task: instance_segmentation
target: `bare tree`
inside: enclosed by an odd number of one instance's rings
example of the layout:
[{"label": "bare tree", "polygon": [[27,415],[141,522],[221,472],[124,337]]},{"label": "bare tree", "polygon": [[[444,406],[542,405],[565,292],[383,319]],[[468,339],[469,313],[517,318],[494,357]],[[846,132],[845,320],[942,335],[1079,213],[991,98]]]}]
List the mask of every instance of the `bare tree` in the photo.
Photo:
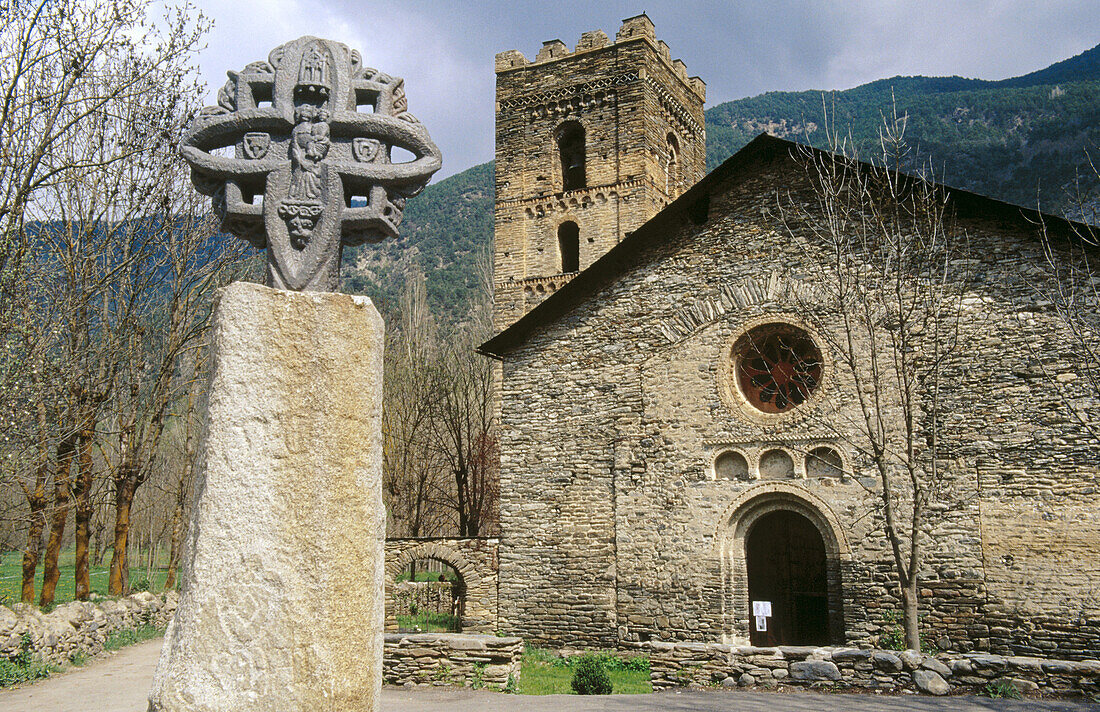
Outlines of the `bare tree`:
[{"label": "bare tree", "polygon": [[[200,428],[201,396],[205,393],[198,387],[192,387],[187,391],[179,419],[179,426],[176,430],[177,457],[173,458],[175,476],[171,480],[170,498],[172,502],[168,567],[164,590],[174,590],[182,553],[182,547],[194,478],[194,470],[197,458],[197,445]],[[208,348],[196,349],[184,366],[184,372],[190,377],[190,382],[196,386],[206,381]]]},{"label": "bare tree", "polygon": [[[498,497],[497,438],[493,414],[493,384],[491,363],[475,353],[474,347],[490,328],[488,300],[476,300],[464,323],[442,330],[428,311],[423,277],[413,273],[401,298],[399,319],[387,345],[384,413],[384,492],[390,519],[390,534],[417,537],[456,533],[461,536],[480,536],[495,530]],[[481,294],[489,295],[490,274],[488,259],[480,260]]]},{"label": "bare tree", "polygon": [[464,339],[457,339],[442,355],[442,381],[434,417],[436,445],[451,477],[453,488],[446,504],[455,511],[459,536],[470,537],[483,535],[495,527],[495,511],[498,498],[496,465],[498,444],[493,415],[493,382],[491,362],[474,352],[474,342]]},{"label": "bare tree", "polygon": [[[76,596],[83,599],[89,592],[88,549],[97,477],[98,426],[123,362],[126,340],[139,326],[145,297],[154,280],[134,281],[155,242],[139,222],[162,211],[159,198],[163,192],[166,161],[181,120],[198,94],[190,61],[207,23],[188,6],[169,10],[162,22],[151,15],[148,0],[1,2],[5,24],[0,30],[0,276],[0,334],[7,343],[21,342],[20,358],[6,360],[0,395],[11,404],[11,392],[30,377],[26,364],[56,364],[56,381],[50,385],[52,413],[36,414],[35,468],[7,475],[25,479],[34,521],[41,521],[41,492],[47,488],[42,473],[53,469],[53,502],[41,603],[52,602],[57,581],[57,560],[70,507],[74,513],[77,552]],[[47,340],[13,339],[13,333],[29,324],[49,324]],[[32,546],[28,537],[29,592],[33,595]],[[53,467],[43,467],[53,451]]]},{"label": "bare tree", "polygon": [[192,350],[200,349],[209,324],[215,289],[226,284],[242,261],[243,242],[223,239],[216,232],[212,217],[200,214],[201,207],[182,170],[171,182],[175,195],[162,195],[164,205],[178,208],[133,221],[150,235],[154,247],[130,273],[131,285],[145,294],[146,312],[124,338],[119,382],[111,405],[114,427],[102,440],[114,493],[115,522],[108,592],[117,596],[128,592],[127,550],[133,501],[138,488],[147,481],[160,450],[161,439],[176,405],[193,397],[192,390],[197,387],[184,363],[193,360]]},{"label": "bare tree", "polygon": [[[940,497],[945,477],[942,461],[945,452],[943,391],[952,359],[965,347],[960,320],[972,281],[967,267],[968,244],[951,219],[946,193],[929,180],[901,173],[909,154],[904,139],[905,117],[896,114],[885,120],[881,135],[882,154],[874,165],[857,162],[850,151],[846,157],[806,149],[802,155],[813,189],[810,197],[789,195],[781,200],[781,211],[792,236],[807,237],[807,260],[835,328],[821,329],[858,406],[852,420],[827,423],[856,450],[876,475],[877,487],[869,489],[875,498],[901,594],[906,647],[920,649],[918,587],[928,534],[931,507]],[[850,145],[834,136],[833,144],[842,154]]]},{"label": "bare tree", "polygon": [[386,354],[384,387],[385,395],[383,414],[383,483],[391,525],[391,535],[418,537],[438,534],[446,528],[447,516],[436,507],[434,498],[440,488],[443,475],[442,462],[432,441],[435,402],[437,398],[439,346],[435,322],[428,308],[422,274],[412,274],[400,300],[400,318],[396,328],[391,332]]},{"label": "bare tree", "polygon": [[[499,479],[499,444],[495,416],[493,364],[490,360],[476,353],[476,346],[491,335],[491,317],[488,301],[474,300],[465,323],[460,325],[440,354],[441,380],[435,413],[436,444],[450,474],[452,486],[445,504],[455,512],[460,536],[482,536],[495,531],[498,525]],[[491,261],[486,253],[477,260],[480,294],[491,294],[492,284]]]}]

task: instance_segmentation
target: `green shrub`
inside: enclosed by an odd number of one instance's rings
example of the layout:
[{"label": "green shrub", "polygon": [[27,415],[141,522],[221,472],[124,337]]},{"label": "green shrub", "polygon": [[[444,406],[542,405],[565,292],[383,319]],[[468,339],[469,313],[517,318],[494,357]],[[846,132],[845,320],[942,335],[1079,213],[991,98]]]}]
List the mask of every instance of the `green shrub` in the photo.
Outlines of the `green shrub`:
[{"label": "green shrub", "polygon": [[[886,650],[902,651],[906,649],[905,633],[902,624],[902,616],[897,610],[888,610],[882,614],[884,629],[878,640],[878,648]],[[937,648],[931,639],[931,635],[922,633],[920,637],[921,643],[921,650],[926,653],[935,653]]]},{"label": "green shrub", "polygon": [[882,615],[882,621],[883,627],[878,639],[878,647],[884,650],[905,651],[905,636],[903,627],[900,622],[900,617],[898,611],[894,610],[885,610]]},{"label": "green shrub", "polygon": [[130,585],[130,589],[131,593],[142,592],[146,592],[151,590],[152,586],[149,580],[143,577]]},{"label": "green shrub", "polygon": [[48,677],[57,668],[36,658],[31,651],[32,641],[29,634],[24,633],[21,640],[21,651],[11,658],[0,658],[0,687],[12,686],[19,683]]},{"label": "green shrub", "polygon": [[571,687],[576,694],[583,695],[606,695],[612,693],[612,682],[598,656],[591,654],[581,656],[575,668],[571,682]]},{"label": "green shrub", "polygon": [[472,689],[477,690],[483,689],[485,685],[483,677],[487,664],[486,662],[475,662],[473,665],[473,671],[471,675],[470,686]]},{"label": "green shrub", "polygon": [[996,699],[1020,699],[1021,695],[1017,688],[1009,682],[1005,680],[999,680],[987,684],[982,692],[985,696]]}]

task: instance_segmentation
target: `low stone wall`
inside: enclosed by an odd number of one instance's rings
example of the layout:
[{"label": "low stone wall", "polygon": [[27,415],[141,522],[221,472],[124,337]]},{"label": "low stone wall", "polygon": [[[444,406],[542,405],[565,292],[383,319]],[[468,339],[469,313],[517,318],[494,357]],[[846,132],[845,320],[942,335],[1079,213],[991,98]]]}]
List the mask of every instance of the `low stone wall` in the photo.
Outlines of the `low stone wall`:
[{"label": "low stone wall", "polygon": [[718,644],[649,642],[626,645],[631,649],[645,652],[650,658],[652,683],[655,690],[689,685],[774,688],[782,686],[841,687],[873,689],[889,691],[914,690],[939,696],[955,691],[978,692],[990,685],[1009,684],[1021,693],[1038,692],[1092,695],[1100,694],[1100,660],[1073,661],[972,653],[925,655],[912,651],[899,652],[862,649],[783,646],[776,648],[742,647]]},{"label": "low stone wall", "polygon": [[178,596],[174,591],[158,595],[140,592],[118,600],[76,601],[60,605],[48,613],[43,613],[33,606],[19,602],[10,607],[0,606],[0,657],[11,658],[22,651],[25,634],[29,636],[31,653],[51,663],[63,664],[78,654],[92,655],[102,652],[107,637],[113,632],[149,624],[164,628],[177,607]]},{"label": "low stone wall", "polygon": [[449,581],[429,581],[421,582],[403,581],[392,586],[386,585],[386,601],[391,607],[392,614],[395,618],[402,616],[414,616],[420,613],[433,613],[459,616],[459,599],[456,595],[455,586]]},{"label": "low stone wall", "polygon": [[439,633],[401,634],[385,634],[383,678],[385,684],[408,686],[432,686],[453,685],[500,690],[508,688],[510,678],[514,683],[519,681],[524,641],[517,637]]}]

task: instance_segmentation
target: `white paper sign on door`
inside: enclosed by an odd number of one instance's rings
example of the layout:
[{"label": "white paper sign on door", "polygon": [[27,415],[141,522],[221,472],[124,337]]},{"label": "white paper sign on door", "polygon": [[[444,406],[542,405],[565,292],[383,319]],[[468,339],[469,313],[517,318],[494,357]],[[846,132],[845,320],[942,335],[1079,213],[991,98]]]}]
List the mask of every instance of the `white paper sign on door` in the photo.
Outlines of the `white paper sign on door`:
[{"label": "white paper sign on door", "polygon": [[756,616],[755,621],[756,631],[761,632],[767,632],[767,620],[768,620],[766,616]]},{"label": "white paper sign on door", "polygon": [[768,617],[772,616],[772,606],[770,601],[753,601],[753,615],[757,617]]}]

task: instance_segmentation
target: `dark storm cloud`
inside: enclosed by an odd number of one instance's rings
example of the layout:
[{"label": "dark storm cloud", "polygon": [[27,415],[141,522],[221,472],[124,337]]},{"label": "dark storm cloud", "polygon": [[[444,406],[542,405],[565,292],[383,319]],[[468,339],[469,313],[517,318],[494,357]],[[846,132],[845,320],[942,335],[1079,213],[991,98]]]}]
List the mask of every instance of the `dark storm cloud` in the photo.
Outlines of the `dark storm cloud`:
[{"label": "dark storm cloud", "polygon": [[532,59],[544,40],[559,38],[572,48],[585,30],[602,29],[613,39],[622,19],[646,11],[673,53],[708,84],[708,106],[768,91],[846,88],[896,74],[957,75],[994,79],[1023,74],[1086,50],[1100,42],[1100,1],[1068,0],[1055,2],[974,0],[966,2],[887,2],[878,0],[737,2],[462,2],[405,1],[207,0],[201,6],[218,24],[202,63],[213,94],[224,80],[224,71],[262,57],[276,45],[303,34],[332,37],[360,49],[367,63],[406,78],[411,109],[428,127],[445,156],[440,178],[493,158],[494,54],[516,48]]}]

